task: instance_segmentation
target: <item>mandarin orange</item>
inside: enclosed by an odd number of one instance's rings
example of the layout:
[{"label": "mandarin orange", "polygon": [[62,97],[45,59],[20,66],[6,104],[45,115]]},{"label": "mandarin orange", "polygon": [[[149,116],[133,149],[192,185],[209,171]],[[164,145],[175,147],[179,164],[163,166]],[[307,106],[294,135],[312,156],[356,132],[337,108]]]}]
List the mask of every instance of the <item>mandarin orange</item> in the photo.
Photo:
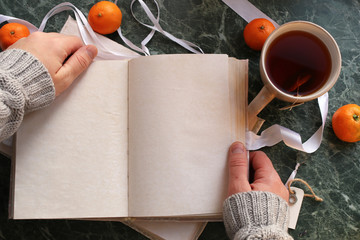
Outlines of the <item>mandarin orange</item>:
[{"label": "mandarin orange", "polygon": [[88,21],[93,30],[98,33],[103,34],[110,34],[114,32],[120,27],[122,20],[122,15],[121,11],[118,6],[114,3],[109,1],[101,1],[97,3],[90,9],[88,16]]},{"label": "mandarin orange", "polygon": [[26,37],[30,35],[30,31],[29,30],[25,25],[18,23],[13,22],[15,23],[8,23],[3,26],[0,30],[0,46],[3,51],[20,39],[24,37]]},{"label": "mandarin orange", "polygon": [[334,114],[332,118],[332,125],[335,135],[341,140],[347,142],[355,142],[360,141],[360,107],[356,104],[348,104],[339,108]]},{"label": "mandarin orange", "polygon": [[245,42],[250,48],[254,50],[259,51],[261,50],[267,38],[270,34],[271,32],[275,30],[275,28],[273,24],[268,20],[264,18],[258,18],[249,22],[246,26],[243,33],[244,38]]}]

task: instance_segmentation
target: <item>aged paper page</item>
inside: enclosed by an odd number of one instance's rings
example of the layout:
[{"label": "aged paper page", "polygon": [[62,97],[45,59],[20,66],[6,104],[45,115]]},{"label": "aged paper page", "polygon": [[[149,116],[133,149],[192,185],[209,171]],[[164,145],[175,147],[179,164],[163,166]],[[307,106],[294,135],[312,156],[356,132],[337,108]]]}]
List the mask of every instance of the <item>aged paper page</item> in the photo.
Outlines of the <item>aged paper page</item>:
[{"label": "aged paper page", "polygon": [[101,61],[93,63],[87,71],[64,93],[48,108],[27,115],[17,135],[14,201],[14,219],[36,218],[94,218],[127,216],[127,139],[127,81],[128,65],[126,61]]},{"label": "aged paper page", "polygon": [[234,139],[231,129],[230,99],[228,77],[228,57],[224,55],[189,55],[156,56],[133,59],[129,64],[129,179],[130,216],[169,216],[203,214],[221,214],[222,203],[226,194],[225,184],[227,172],[226,167],[226,158],[228,148]]}]

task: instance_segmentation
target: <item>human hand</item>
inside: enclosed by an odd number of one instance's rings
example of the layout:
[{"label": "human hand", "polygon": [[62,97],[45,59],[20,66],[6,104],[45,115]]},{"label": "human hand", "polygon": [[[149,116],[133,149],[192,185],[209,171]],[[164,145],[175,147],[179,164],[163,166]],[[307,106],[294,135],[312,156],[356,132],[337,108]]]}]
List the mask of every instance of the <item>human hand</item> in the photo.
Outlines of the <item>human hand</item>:
[{"label": "human hand", "polygon": [[260,151],[250,152],[250,164],[254,173],[254,179],[250,184],[248,177],[249,170],[247,156],[247,152],[245,148],[241,142],[235,142],[230,146],[228,154],[229,174],[228,196],[239,192],[256,191],[264,191],[271,192],[278,195],[288,202],[289,197],[289,193],[288,191],[282,182],[278,174],[274,168],[270,159],[266,155],[265,153]]},{"label": "human hand", "polygon": [[20,39],[8,48],[15,48],[24,50],[30,53],[40,60],[44,64],[52,78],[55,88],[56,96],[60,95],[63,91],[67,89],[78,76],[89,66],[93,59],[97,54],[97,48],[92,45],[83,46],[81,39],[75,36],[69,36],[56,33],[33,32],[30,36]]}]

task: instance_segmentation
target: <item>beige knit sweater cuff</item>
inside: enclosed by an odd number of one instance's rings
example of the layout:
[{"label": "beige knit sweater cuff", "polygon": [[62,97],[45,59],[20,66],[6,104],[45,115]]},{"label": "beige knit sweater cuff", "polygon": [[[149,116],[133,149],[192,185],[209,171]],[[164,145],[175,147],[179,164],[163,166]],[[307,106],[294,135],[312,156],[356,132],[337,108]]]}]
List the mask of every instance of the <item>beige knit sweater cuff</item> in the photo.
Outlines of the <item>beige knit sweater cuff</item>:
[{"label": "beige knit sweater cuff", "polygon": [[10,49],[0,53],[0,141],[6,139],[14,134],[18,129],[24,117],[25,113],[39,109],[48,106],[55,98],[55,88],[51,77],[44,65],[31,54],[22,50],[16,49]]},{"label": "beige knit sweater cuff", "polygon": [[[44,65],[32,55],[25,51],[18,49],[10,49],[0,53],[0,67],[2,74],[6,73],[6,79],[2,87],[3,91],[9,91],[13,96],[25,97],[25,104],[24,108],[25,112],[33,111],[49,105],[55,98],[55,89],[50,75]],[[21,90],[22,96],[17,91]],[[19,99],[20,102],[22,99]]]},{"label": "beige knit sweater cuff", "polygon": [[228,235],[230,239],[292,239],[290,235],[288,235],[287,230],[289,213],[289,208],[287,202],[277,195],[269,192],[253,191],[250,192],[238,193],[231,196],[224,201],[223,210],[223,215],[225,227]]}]

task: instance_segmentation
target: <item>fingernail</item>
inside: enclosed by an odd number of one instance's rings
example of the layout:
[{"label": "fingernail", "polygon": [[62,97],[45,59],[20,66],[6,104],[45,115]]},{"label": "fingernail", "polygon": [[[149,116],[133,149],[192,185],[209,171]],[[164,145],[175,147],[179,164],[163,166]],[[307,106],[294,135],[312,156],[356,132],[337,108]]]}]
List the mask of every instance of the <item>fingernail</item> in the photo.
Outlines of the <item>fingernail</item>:
[{"label": "fingernail", "polygon": [[241,153],[245,152],[245,148],[243,144],[241,142],[237,142],[233,144],[231,148],[231,152],[234,153]]},{"label": "fingernail", "polygon": [[86,47],[87,54],[93,59],[97,54],[97,48],[95,47],[96,46],[90,45]]}]

